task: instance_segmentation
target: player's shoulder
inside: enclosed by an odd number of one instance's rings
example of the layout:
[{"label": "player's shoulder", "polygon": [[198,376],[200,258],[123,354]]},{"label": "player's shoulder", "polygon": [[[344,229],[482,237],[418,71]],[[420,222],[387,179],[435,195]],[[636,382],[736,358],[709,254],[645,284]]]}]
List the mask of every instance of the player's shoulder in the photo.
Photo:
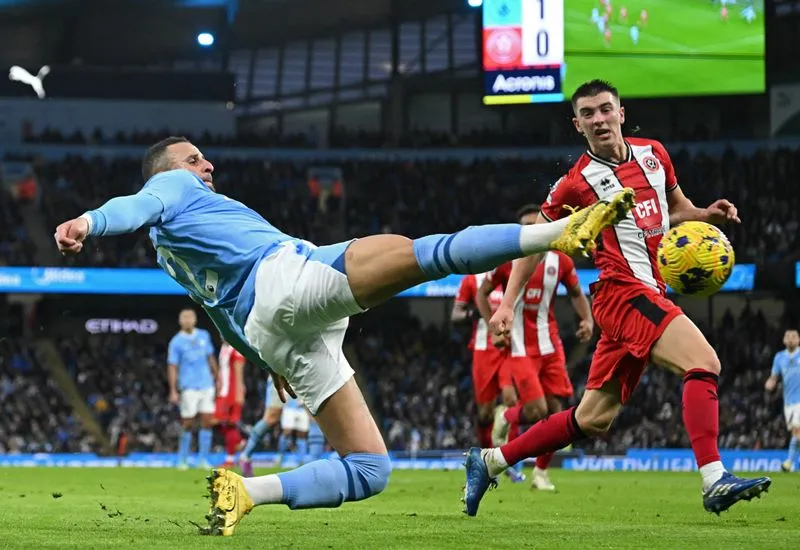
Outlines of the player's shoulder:
[{"label": "player's shoulder", "polygon": [[666,147],[659,141],[654,139],[638,137],[640,138],[627,138],[626,140],[631,147],[642,148],[650,148],[655,155],[663,159],[667,159],[669,158]]}]

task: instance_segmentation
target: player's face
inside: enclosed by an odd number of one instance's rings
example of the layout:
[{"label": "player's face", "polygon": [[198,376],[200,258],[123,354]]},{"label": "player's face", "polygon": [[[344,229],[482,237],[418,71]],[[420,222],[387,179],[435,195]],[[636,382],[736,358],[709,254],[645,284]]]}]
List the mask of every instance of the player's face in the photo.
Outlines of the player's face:
[{"label": "player's face", "polygon": [[197,320],[195,312],[192,310],[185,310],[180,312],[179,319],[179,325],[181,329],[185,331],[189,331],[195,328]]},{"label": "player's face", "polygon": [[800,346],[800,334],[795,330],[789,330],[785,332],[783,343],[787,348],[794,349]]},{"label": "player's face", "polygon": [[203,155],[195,145],[187,142],[170,145],[167,150],[170,156],[172,169],[185,169],[190,171],[200,177],[211,190],[215,190],[213,183],[213,175],[214,167]]},{"label": "player's face", "polygon": [[538,212],[534,212],[525,215],[520,218],[520,225],[531,225],[536,223],[539,214]]},{"label": "player's face", "polygon": [[578,132],[585,136],[590,146],[593,151],[604,151],[612,148],[623,140],[621,127],[625,119],[624,107],[620,106],[617,98],[608,92],[603,92],[595,96],[578,98],[576,105],[573,122]]}]

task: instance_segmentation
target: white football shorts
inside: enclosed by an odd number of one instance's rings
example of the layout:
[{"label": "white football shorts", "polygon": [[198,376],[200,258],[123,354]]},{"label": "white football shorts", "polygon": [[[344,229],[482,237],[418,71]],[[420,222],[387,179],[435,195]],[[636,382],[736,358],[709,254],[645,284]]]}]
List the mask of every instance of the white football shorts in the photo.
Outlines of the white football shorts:
[{"label": "white football shorts", "polygon": [[194,418],[199,414],[213,414],[215,411],[215,390],[213,387],[205,389],[189,389],[181,390],[180,395],[180,415],[182,419],[190,419]]},{"label": "white football shorts", "polygon": [[292,409],[284,408],[281,415],[281,429],[286,431],[290,430],[308,433],[310,425],[310,419],[307,412],[304,408],[298,409]]},{"label": "white football shorts", "polygon": [[797,403],[784,407],[784,413],[786,421],[787,427],[790,430],[800,428],[800,403]]},{"label": "white football shorts", "polygon": [[350,316],[365,311],[355,300],[344,272],[344,254],[351,241],[322,247],[315,247],[309,243],[290,241],[279,247],[278,251],[265,258],[257,269],[255,284],[255,301],[244,327],[245,337],[271,369],[285,377],[299,398],[305,403],[313,415],[323,403],[355,374],[341,349]]}]

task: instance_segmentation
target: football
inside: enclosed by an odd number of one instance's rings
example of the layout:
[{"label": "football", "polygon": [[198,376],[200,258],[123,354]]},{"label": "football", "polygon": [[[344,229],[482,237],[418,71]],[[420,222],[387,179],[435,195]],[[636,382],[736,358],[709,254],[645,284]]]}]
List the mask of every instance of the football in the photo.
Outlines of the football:
[{"label": "football", "polygon": [[700,297],[713,295],[721,289],[732,273],[735,262],[734,250],[724,233],[715,226],[700,221],[684,222],[673,228],[662,238],[657,251],[657,259],[659,271],[666,284],[679,294]]}]

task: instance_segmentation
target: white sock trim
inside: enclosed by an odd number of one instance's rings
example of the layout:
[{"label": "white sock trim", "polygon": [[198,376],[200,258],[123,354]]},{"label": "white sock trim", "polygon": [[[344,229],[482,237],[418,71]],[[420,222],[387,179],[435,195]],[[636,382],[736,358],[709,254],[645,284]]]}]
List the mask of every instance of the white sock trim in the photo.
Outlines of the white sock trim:
[{"label": "white sock trim", "polygon": [[282,502],[283,498],[283,491],[282,484],[279,477],[273,473],[268,475],[242,479],[245,489],[255,505],[268,504],[277,504]]},{"label": "white sock trim", "polygon": [[703,488],[706,489],[718,481],[726,471],[724,466],[721,461],[715,461],[700,467],[699,469],[703,480]]},{"label": "white sock trim", "polygon": [[549,250],[550,243],[559,237],[568,223],[570,217],[566,217],[550,223],[540,224],[535,224],[523,226],[520,233],[520,247],[524,255],[529,255]]}]

